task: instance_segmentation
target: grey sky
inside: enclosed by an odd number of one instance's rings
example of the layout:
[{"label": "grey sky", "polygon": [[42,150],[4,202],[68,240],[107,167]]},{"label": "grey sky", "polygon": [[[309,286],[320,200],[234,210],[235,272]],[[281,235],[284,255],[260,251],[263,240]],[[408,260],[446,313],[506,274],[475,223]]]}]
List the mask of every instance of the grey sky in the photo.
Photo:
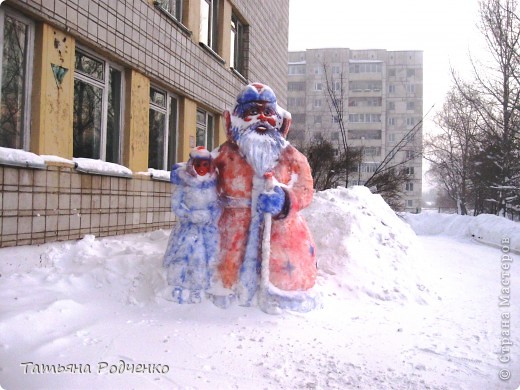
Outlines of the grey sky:
[{"label": "grey sky", "polygon": [[[417,0],[374,0],[370,1],[340,0],[290,0],[289,50],[303,50],[312,48],[337,47],[357,49],[424,50],[424,113],[435,103],[435,111],[442,106],[444,95],[451,85],[450,72],[450,63],[460,72],[469,72],[468,52],[478,53],[483,44],[483,40],[476,26],[478,22],[478,0],[437,0],[433,1]],[[431,115],[426,122],[424,131],[432,130]]]}]

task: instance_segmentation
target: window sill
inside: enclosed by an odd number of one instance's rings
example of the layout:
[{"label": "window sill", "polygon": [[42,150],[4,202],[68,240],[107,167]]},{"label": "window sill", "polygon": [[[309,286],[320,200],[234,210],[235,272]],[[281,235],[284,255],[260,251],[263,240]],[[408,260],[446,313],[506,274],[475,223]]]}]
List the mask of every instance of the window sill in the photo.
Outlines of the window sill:
[{"label": "window sill", "polygon": [[157,1],[153,2],[155,8],[157,9],[169,19],[178,27],[180,28],[183,33],[190,37],[192,36],[192,31],[190,30],[179,21],[171,14],[163,8],[160,5]]},{"label": "window sill", "polygon": [[247,80],[240,72],[233,68],[230,68],[233,74],[235,75],[242,81],[246,84],[249,82]]},{"label": "window sill", "polygon": [[203,43],[204,42],[199,42],[199,45],[203,48],[215,58],[222,64],[224,65],[226,62],[223,58],[210,47]]}]

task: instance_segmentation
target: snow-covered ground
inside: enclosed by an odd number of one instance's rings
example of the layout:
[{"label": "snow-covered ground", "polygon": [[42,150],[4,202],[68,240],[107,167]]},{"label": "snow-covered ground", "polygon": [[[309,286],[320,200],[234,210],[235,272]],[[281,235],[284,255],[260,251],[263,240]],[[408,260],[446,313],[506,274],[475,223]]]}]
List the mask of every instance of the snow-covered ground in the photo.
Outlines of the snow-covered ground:
[{"label": "snow-covered ground", "polygon": [[[341,188],[318,193],[312,205],[304,213],[318,246],[319,275],[317,288],[323,295],[323,308],[306,314],[287,312],[277,316],[265,314],[256,307],[233,307],[224,311],[205,301],[199,305],[177,305],[171,301],[161,263],[169,232],[164,231],[99,239],[88,235],[80,241],[0,249],[0,387],[7,389],[63,388],[130,389],[297,389],[516,389],[520,384],[520,257],[515,253],[520,226],[490,215],[478,218],[429,214],[404,216],[419,236],[380,199],[361,186],[346,190]],[[512,375],[506,382],[498,376]],[[510,247],[500,245],[510,238]],[[500,291],[509,282],[511,290]]]}]

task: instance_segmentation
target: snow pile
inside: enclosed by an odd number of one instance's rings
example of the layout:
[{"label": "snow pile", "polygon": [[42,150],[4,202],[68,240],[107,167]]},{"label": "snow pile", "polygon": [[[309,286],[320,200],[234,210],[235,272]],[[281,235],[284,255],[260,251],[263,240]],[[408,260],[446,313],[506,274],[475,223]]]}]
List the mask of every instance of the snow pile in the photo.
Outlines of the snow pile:
[{"label": "snow pile", "polygon": [[482,243],[500,248],[503,239],[508,239],[510,243],[510,251],[520,253],[520,224],[495,215],[485,214],[481,214],[475,217],[466,215],[432,213],[410,214],[406,213],[404,218],[418,235],[447,235],[460,238],[472,238]]},{"label": "snow pile", "polygon": [[20,248],[6,248],[4,253],[6,261],[0,263],[0,274],[4,277],[13,276],[15,281],[20,272],[24,272],[22,278],[32,285],[52,286],[52,290],[73,296],[84,296],[97,297],[102,300],[109,299],[115,302],[142,306],[155,301],[162,296],[167,286],[162,268],[163,250],[168,238],[168,231],[159,230],[141,235],[138,240],[135,235],[122,236],[120,240],[97,239],[92,235],[86,235],[83,239],[76,242],[68,242],[44,245],[45,249],[38,257],[28,256],[29,260],[15,255],[9,256],[9,252],[17,252]]},{"label": "snow pile", "polygon": [[413,258],[416,254],[415,249],[416,236],[409,226],[400,219],[383,200],[380,195],[371,194],[367,187],[357,186],[347,189],[341,187],[317,193],[310,207],[302,212],[307,221],[315,239],[320,276],[334,279],[338,287],[350,297],[368,296],[380,300],[414,300],[422,303],[423,288],[414,271]]}]

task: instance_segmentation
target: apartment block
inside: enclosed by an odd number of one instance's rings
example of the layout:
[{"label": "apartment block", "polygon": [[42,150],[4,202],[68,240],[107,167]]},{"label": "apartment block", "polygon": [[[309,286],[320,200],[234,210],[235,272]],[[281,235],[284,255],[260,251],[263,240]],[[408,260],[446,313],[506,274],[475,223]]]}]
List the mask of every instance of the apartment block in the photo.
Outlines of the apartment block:
[{"label": "apartment block", "polygon": [[[258,2],[251,0],[88,0],[9,0],[0,5],[0,147],[30,152],[45,159],[43,166],[12,164],[8,158],[0,161],[0,246],[37,243],[74,237],[83,234],[106,235],[171,227],[174,222],[169,210],[167,179],[153,174],[153,170],[168,171],[174,163],[187,160],[190,148],[200,145],[213,149],[225,140],[222,111],[233,107],[236,95],[246,83],[258,81],[270,85],[276,92],[280,105],[286,106],[289,0],[264,0],[260,8],[270,12],[258,12]],[[110,180],[98,180],[97,175],[110,177],[111,173],[79,171],[73,158],[83,158],[121,165],[131,170],[132,175]],[[68,183],[47,186],[47,177],[71,177],[75,184],[72,188]],[[52,202],[61,195],[76,200],[54,207]],[[110,199],[102,208],[95,202]],[[141,195],[150,199],[138,200]]]},{"label": "apartment block", "polygon": [[[350,183],[363,185],[387,155],[405,169],[409,179],[404,186],[402,208],[408,211],[416,212],[420,210],[422,185],[422,161],[421,157],[423,104],[423,51],[353,50],[346,48],[330,49],[315,49],[289,53],[288,72],[288,110],[292,113],[293,121],[289,139],[294,143],[305,144],[317,138],[329,140],[341,150],[343,142],[339,121],[345,126],[347,145],[362,149],[363,157]],[[341,110],[333,108],[332,99],[341,104]]]}]

